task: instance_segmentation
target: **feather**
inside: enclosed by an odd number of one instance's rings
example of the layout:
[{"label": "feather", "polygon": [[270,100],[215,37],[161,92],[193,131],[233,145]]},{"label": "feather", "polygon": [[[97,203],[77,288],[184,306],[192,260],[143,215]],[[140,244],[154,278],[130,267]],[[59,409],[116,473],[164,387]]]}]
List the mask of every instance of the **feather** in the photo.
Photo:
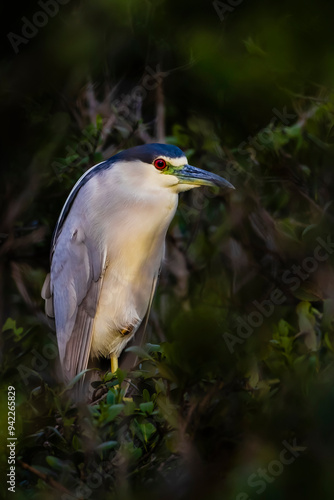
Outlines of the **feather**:
[{"label": "feather", "polygon": [[75,231],[66,226],[59,235],[55,244],[51,266],[51,285],[49,293],[47,283],[43,288],[46,297],[52,293],[56,325],[59,352],[63,373],[64,382],[68,383],[76,374],[87,368],[91,347],[94,319],[103,280],[105,261],[104,256],[94,244],[81,226],[76,227]]}]

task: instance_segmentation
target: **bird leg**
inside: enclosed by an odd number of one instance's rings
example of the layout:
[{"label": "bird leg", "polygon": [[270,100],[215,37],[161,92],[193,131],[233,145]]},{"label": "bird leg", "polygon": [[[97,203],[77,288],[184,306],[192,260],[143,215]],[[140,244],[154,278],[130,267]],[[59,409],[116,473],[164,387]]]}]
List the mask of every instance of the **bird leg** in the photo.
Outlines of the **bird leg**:
[{"label": "bird leg", "polygon": [[[111,365],[111,373],[115,373],[117,371],[118,367],[118,358],[116,355],[112,354],[110,355]],[[120,331],[120,333],[122,337],[129,334],[132,331],[133,327],[129,328],[125,328]]]},{"label": "bird leg", "polygon": [[[111,372],[114,373],[117,371],[118,367],[118,357],[113,354],[110,355],[111,365]],[[123,397],[123,400],[126,401],[133,401],[133,400],[130,396],[130,398]],[[119,389],[120,387],[118,384],[114,386],[114,389]]]},{"label": "bird leg", "polygon": [[114,373],[117,371],[118,367],[118,359],[116,355],[112,354],[110,355],[111,365],[111,372]]}]

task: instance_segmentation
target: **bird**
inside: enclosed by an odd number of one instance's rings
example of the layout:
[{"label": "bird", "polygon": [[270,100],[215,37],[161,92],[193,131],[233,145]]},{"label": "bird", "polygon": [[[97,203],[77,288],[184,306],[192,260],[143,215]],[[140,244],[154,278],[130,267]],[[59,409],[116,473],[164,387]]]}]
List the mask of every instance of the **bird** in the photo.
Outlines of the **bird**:
[{"label": "bird", "polygon": [[225,179],[213,173],[189,165],[185,153],[175,145],[155,143],[149,143],[124,150],[88,169],[75,184],[62,209],[52,237],[50,256],[50,273],[46,276],[41,294],[45,301],[45,313],[55,324],[62,378],[67,384],[78,374],[86,369],[90,360],[102,357],[110,357],[112,373],[118,369],[118,358],[126,345],[135,334],[143,320],[150,310],[165,250],[166,233],[177,209],[179,193],[201,186],[217,186],[227,191],[233,190],[234,186]]}]

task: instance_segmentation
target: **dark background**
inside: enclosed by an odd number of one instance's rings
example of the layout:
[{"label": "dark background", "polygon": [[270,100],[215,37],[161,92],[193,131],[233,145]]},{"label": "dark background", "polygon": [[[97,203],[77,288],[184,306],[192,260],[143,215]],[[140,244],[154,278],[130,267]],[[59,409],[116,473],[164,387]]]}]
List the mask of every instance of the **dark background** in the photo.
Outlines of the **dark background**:
[{"label": "dark background", "polygon": [[[94,2],[69,0],[64,6],[55,1],[1,7],[3,54],[0,65],[1,127],[0,319],[3,324],[1,366],[1,438],[5,451],[1,457],[4,472],[7,467],[7,386],[16,386],[17,437],[16,498],[108,498],[251,499],[333,498],[334,431],[333,355],[334,351],[333,228],[333,111],[334,47],[332,2],[328,1],[259,1],[201,2],[99,0]],[[237,188],[230,197],[204,188],[181,195],[179,209],[168,234],[166,260],[151,313],[147,347],[139,354],[144,361],[131,372],[119,371],[118,379],[128,376],[136,388],[132,402],[123,402],[121,392],[107,374],[102,385],[108,388],[108,397],[89,406],[75,407],[56,380],[54,337],[45,321],[40,291],[49,265],[49,247],[54,226],[71,187],[86,169],[123,148],[156,140],[176,144],[186,152],[190,163],[226,176]],[[13,497],[2,480],[3,496]]]}]

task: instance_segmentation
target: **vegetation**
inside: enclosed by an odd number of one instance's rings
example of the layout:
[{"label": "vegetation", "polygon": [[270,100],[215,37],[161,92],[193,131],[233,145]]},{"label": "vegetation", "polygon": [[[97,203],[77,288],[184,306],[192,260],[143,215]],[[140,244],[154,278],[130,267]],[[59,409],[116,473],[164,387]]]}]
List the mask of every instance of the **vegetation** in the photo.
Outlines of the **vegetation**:
[{"label": "vegetation", "polygon": [[[107,500],[194,499],[199,500],[332,498],[334,447],[334,261],[333,206],[334,98],[333,91],[334,53],[331,4],[323,0],[319,2],[200,2],[191,5],[173,1],[146,2],[97,0],[58,4],[55,0],[41,23],[41,5],[33,3],[7,19],[7,55],[0,64],[0,86],[3,114],[3,158],[0,242],[1,391],[0,430],[3,444],[1,494],[2,498],[56,500],[103,498]],[[229,197],[208,188],[183,193],[167,239],[167,256],[149,320],[147,343],[142,347],[130,347],[139,360],[131,370],[122,366],[114,377],[107,370],[95,384],[92,404],[72,404],[70,390],[57,382],[57,350],[54,334],[46,322],[40,292],[47,269],[51,234],[68,192],[86,169],[121,149],[156,140],[175,144],[185,151],[191,164],[225,175],[237,188]],[[8,387],[16,388],[16,494],[8,492]],[[123,399],[127,382],[131,399]]]}]

